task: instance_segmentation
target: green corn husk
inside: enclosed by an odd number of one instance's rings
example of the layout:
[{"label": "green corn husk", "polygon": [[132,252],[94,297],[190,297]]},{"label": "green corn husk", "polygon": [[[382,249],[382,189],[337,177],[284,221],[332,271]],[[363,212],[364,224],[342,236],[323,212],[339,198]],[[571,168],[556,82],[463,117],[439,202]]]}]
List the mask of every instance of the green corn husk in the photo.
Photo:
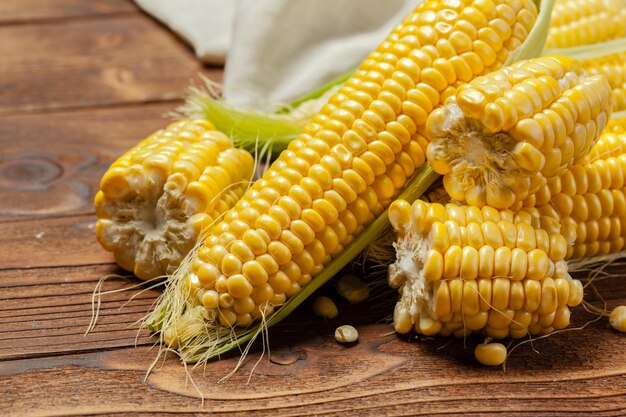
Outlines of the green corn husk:
[{"label": "green corn husk", "polygon": [[342,75],[316,90],[285,105],[275,103],[275,111],[262,111],[233,106],[224,101],[221,97],[221,86],[205,78],[203,87],[191,86],[185,104],[178,108],[174,114],[186,118],[206,118],[218,129],[231,137],[235,146],[254,152],[260,149],[262,154],[277,155],[299,134],[313,115],[317,114],[330,95],[351,76],[351,72]]},{"label": "green corn husk", "polygon": [[626,51],[626,37],[605,42],[569,48],[562,48],[544,49],[540,55],[560,55],[567,56],[581,60],[587,60],[615,53]]}]

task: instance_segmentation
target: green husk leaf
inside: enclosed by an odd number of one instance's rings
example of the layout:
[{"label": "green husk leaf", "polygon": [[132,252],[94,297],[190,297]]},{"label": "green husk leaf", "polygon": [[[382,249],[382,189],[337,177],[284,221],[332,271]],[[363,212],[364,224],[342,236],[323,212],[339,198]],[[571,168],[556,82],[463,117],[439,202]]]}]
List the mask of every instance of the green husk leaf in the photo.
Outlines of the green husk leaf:
[{"label": "green husk leaf", "polygon": [[337,87],[345,82],[353,73],[344,74],[312,92],[287,104],[274,103],[272,107],[276,110],[263,111],[230,105],[221,98],[222,94],[220,85],[208,79],[204,79],[204,86],[200,87],[194,86],[190,87],[185,103],[176,110],[175,115],[187,118],[205,118],[213,123],[217,129],[225,133],[231,137],[235,146],[240,147],[252,152],[257,148],[257,144],[261,143],[274,155],[280,153],[302,130],[311,117],[318,112],[327,101],[328,97]]},{"label": "green husk leaf", "polygon": [[560,48],[544,49],[541,55],[561,55],[575,58],[579,60],[587,60],[620,52],[626,51],[626,37],[605,42],[569,48]]},{"label": "green husk leaf", "polygon": [[312,100],[318,99],[331,89],[334,87],[342,84],[350,78],[355,71],[351,71],[341,75],[328,83],[309,93],[295,100],[290,103],[286,110],[289,111],[300,106],[306,102]]}]

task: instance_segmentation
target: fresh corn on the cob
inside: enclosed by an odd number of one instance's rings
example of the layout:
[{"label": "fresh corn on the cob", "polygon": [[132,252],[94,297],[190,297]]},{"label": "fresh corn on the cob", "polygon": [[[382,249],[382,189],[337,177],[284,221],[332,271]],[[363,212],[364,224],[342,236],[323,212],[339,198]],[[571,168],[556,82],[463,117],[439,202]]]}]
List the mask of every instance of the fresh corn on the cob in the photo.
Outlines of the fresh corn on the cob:
[{"label": "fresh corn on the cob", "polygon": [[569,276],[564,258],[567,250],[567,241],[559,232],[558,223],[545,218],[545,223],[536,209],[524,209],[516,212],[489,207],[461,206],[451,203],[445,205],[418,200],[411,205],[403,200],[395,200],[389,208],[389,219],[399,237],[396,243],[397,261],[389,268],[389,283],[399,289],[400,297],[394,312],[394,327],[400,333],[415,332],[426,335],[451,335],[462,337],[473,332],[480,332],[492,338],[520,338],[528,334],[545,334],[568,326],[570,314],[568,306],[576,306],[582,301],[583,291],[581,283]]},{"label": "fresh corn on the cob", "polygon": [[552,179],[523,205],[536,207],[544,215],[559,219],[562,225],[561,233],[575,244],[568,246],[567,258],[575,258],[599,256],[622,251],[625,245],[626,231],[626,132],[621,123],[610,123],[608,132],[604,132],[583,163],[574,166],[559,177]]},{"label": "fresh corn on the cob", "polygon": [[97,216],[96,233],[99,241],[105,249],[114,253],[116,261],[122,268],[132,272],[141,279],[149,279],[172,271],[195,244],[202,229],[219,219],[220,215],[235,204],[247,187],[254,168],[254,160],[248,152],[233,148],[227,136],[216,130],[206,120],[186,120],[170,124],[166,129],[157,131],[114,162],[101,180],[101,188],[94,198]]},{"label": "fresh corn on the cob", "polygon": [[549,33],[546,42],[546,48],[566,48],[602,42],[625,36],[626,30],[624,23],[626,16],[626,2],[622,0],[556,0],[552,12]]},{"label": "fresh corn on the cob", "polygon": [[427,129],[431,142],[428,147],[427,158],[434,170],[444,176],[444,187],[453,199],[477,206],[487,205],[502,209],[510,207],[537,191],[548,179],[558,176],[575,163],[583,160],[604,128],[611,113],[611,90],[605,75],[587,76],[579,62],[566,57],[552,56],[522,61],[475,80],[461,87],[446,100],[446,105],[433,111],[428,120]]},{"label": "fresh corn on the cob", "polygon": [[[387,206],[412,175],[424,164],[427,141],[423,134],[426,117],[461,85],[477,76],[501,67],[520,45],[533,26],[537,15],[536,5],[530,0],[515,1],[467,0],[451,1],[427,0],[416,8],[364,62],[273,164],[211,232],[185,280],[187,289],[194,297],[194,304],[204,306],[209,322],[224,327],[236,325],[245,326],[272,313],[273,309],[297,293]],[[165,340],[173,346],[181,346],[189,342],[174,334],[175,340]],[[166,317],[160,322],[169,323],[175,321]],[[161,330],[167,337],[168,329]]]},{"label": "fresh corn on the cob", "polygon": [[582,61],[585,70],[591,75],[600,74],[604,74],[608,80],[613,92],[613,112],[623,111],[626,110],[626,52],[619,52]]}]

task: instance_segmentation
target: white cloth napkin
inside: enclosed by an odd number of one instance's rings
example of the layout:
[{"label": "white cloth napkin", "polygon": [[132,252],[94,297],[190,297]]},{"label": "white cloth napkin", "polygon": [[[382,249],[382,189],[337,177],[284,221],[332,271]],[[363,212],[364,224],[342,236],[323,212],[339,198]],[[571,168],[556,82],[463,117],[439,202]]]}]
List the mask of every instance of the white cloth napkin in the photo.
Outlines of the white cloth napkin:
[{"label": "white cloth napkin", "polygon": [[146,11],[160,20],[192,45],[197,56],[206,63],[217,64],[226,62],[223,86],[225,99],[232,104],[264,109],[267,104],[288,102],[309,92],[356,67],[416,5],[420,0],[166,0],[134,0]]}]

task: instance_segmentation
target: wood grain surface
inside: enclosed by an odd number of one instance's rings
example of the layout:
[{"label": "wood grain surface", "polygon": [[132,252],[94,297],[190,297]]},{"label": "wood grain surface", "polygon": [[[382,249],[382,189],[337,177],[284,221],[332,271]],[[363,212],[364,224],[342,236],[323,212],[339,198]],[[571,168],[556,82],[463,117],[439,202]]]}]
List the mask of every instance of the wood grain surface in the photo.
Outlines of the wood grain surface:
[{"label": "wood grain surface", "polygon": [[[480,338],[463,340],[400,338],[384,322],[394,300],[393,291],[377,302],[351,306],[340,304],[340,317],[328,322],[312,317],[308,302],[269,332],[269,347],[257,342],[237,372],[225,379],[240,359],[237,350],[190,372],[192,380],[172,353],[159,355],[156,340],[138,326],[161,291],[141,283],[114,265],[110,254],[99,248],[92,229],[96,220],[91,203],[101,175],[112,161],[145,136],[168,123],[163,115],[180,103],[186,86],[201,72],[215,80],[221,79],[221,69],[203,68],[182,42],[125,0],[1,0],[0,5],[0,269],[0,415],[15,416],[141,416],[254,415],[265,416],[494,415],[626,416],[626,336],[610,329],[607,322],[578,308],[573,311],[573,329],[517,347],[509,358],[505,368],[487,369],[476,364],[472,352]],[[596,282],[598,295],[588,286],[585,297],[593,304],[611,307],[626,303],[626,277]],[[353,323],[360,332],[359,342],[350,346],[337,345],[332,336],[336,325]],[[92,293],[101,277],[105,277],[97,327],[85,336],[93,312]],[[331,286],[321,290],[333,295]]]},{"label": "wood grain surface", "polygon": [[26,113],[0,116],[0,139],[2,146],[0,157],[0,210],[0,228],[12,226],[2,223],[8,220],[93,213],[92,197],[101,177],[111,162],[141,138],[167,124],[169,120],[164,117],[165,113],[172,110],[179,102],[172,102],[102,108]]},{"label": "wood grain surface", "polygon": [[[2,61],[0,68],[0,114],[18,111],[30,111],[141,103],[179,99],[194,76],[201,71],[201,65],[179,41],[159,25],[140,13],[123,16],[103,16],[98,19],[78,19],[61,22],[47,22],[34,25],[0,25],[0,54]],[[207,71],[209,76],[217,71]]]},{"label": "wood grain surface", "polygon": [[22,23],[27,24],[35,22],[47,21],[55,19],[64,20],[75,18],[94,17],[96,18],[105,15],[133,13],[137,13],[137,8],[130,2],[126,0],[9,0],[3,0],[0,4],[0,23],[6,24],[13,23]]}]

